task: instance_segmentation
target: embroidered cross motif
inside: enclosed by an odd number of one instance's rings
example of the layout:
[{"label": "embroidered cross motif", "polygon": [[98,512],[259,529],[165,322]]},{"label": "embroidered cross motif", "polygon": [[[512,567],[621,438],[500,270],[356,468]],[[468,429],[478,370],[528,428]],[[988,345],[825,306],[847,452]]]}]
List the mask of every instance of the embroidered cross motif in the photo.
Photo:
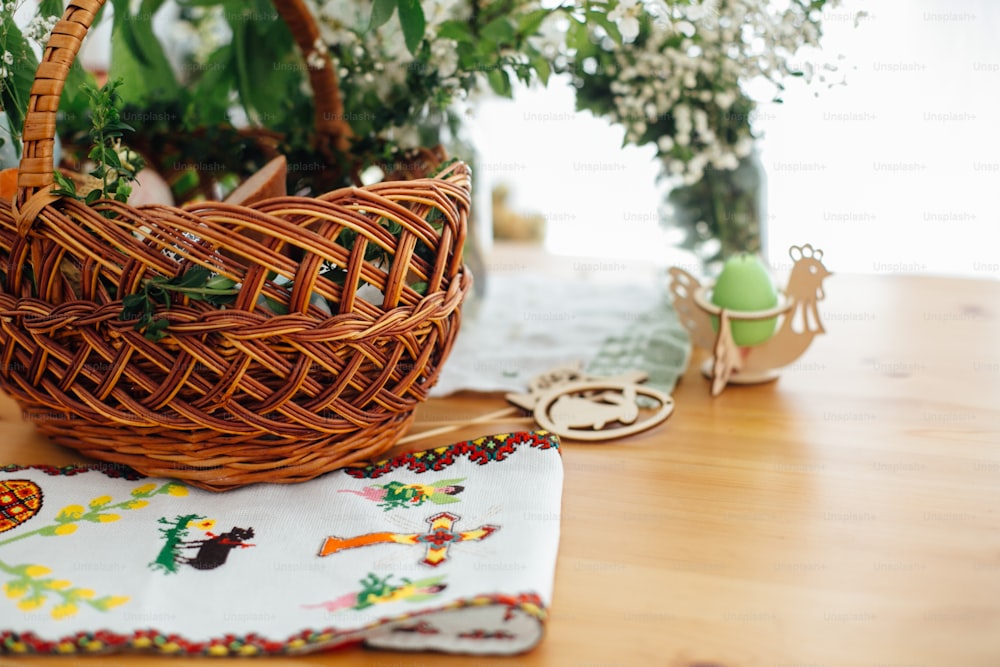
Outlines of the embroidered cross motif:
[{"label": "embroidered cross motif", "polygon": [[461,518],[451,513],[443,512],[427,518],[430,528],[429,532],[418,534],[405,534],[384,532],[367,534],[349,538],[330,536],[326,538],[318,555],[324,557],[346,549],[379,544],[387,544],[391,543],[426,546],[425,558],[420,562],[434,568],[447,560],[449,547],[456,542],[477,541],[484,539],[500,528],[489,524],[467,531],[454,531],[454,525]]}]

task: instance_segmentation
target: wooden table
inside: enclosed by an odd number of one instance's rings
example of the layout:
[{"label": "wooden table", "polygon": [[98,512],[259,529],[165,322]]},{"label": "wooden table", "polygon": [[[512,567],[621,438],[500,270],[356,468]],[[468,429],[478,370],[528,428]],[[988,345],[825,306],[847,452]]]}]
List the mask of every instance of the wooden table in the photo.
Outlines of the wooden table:
[{"label": "wooden table", "polygon": [[[821,306],[828,333],[774,384],[729,388],[717,399],[710,398],[707,383],[692,366],[675,392],[676,412],[663,426],[641,435],[604,445],[564,442],[565,482],[561,546],[547,638],[531,654],[512,658],[479,658],[344,650],[325,655],[269,660],[267,665],[320,664],[383,666],[435,665],[596,667],[869,666],[1000,666],[1000,283],[926,277],[836,276],[827,280],[827,299]],[[0,427],[0,459],[22,463],[71,463],[80,457],[44,442],[4,399]],[[499,396],[461,395],[427,402],[419,420],[468,419],[503,406]],[[160,658],[33,659],[0,657],[0,665],[163,665]],[[419,444],[432,446],[524,425],[497,425],[466,429]]]}]

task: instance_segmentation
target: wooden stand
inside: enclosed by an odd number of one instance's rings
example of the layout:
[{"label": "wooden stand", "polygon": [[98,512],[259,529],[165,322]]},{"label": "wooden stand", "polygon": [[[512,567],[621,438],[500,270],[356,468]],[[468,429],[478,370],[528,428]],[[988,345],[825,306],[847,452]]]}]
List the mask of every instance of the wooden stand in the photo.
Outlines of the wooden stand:
[{"label": "wooden stand", "polygon": [[[822,263],[823,252],[808,245],[792,246],[789,252],[794,264],[779,305],[768,310],[749,312],[727,310],[713,304],[709,301],[710,285],[704,286],[688,272],[675,266],[669,269],[671,293],[682,324],[689,332],[693,345],[713,351],[713,357],[702,366],[702,373],[712,380],[711,391],[713,396],[719,395],[727,384],[750,384],[771,381],[779,376],[779,369],[796,361],[806,350],[816,336],[826,332],[819,318],[817,303],[825,297],[822,285],[825,278],[832,275]],[[767,341],[754,346],[738,347],[732,339],[731,322],[762,320],[781,317],[777,332]],[[712,316],[718,317],[718,332],[713,328]]]}]

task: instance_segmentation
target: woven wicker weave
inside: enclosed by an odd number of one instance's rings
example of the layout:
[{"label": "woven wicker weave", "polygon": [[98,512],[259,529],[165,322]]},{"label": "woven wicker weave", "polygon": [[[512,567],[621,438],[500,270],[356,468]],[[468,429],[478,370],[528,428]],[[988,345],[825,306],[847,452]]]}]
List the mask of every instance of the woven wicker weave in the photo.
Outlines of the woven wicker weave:
[{"label": "woven wicker weave", "polygon": [[[50,195],[55,114],[68,68],[103,0],[76,0],[55,27],[31,90],[16,200],[0,203],[0,382],[42,433],[91,457],[128,465],[148,475],[178,477],[203,488],[222,490],[257,482],[297,482],[384,452],[408,429],[416,406],[427,397],[458,331],[461,304],[472,282],[461,261],[469,206],[468,168],[458,162],[433,178],[346,188],[313,198],[282,196],[245,207],[213,202],[183,207],[139,207],[103,200],[91,206]],[[170,322],[166,338],[153,342],[135,330],[135,321],[121,321],[123,296],[140,292],[145,281],[156,276],[175,277],[196,264],[242,284],[235,304],[224,308],[180,298],[157,314]],[[324,68],[310,68],[319,134],[334,146],[344,148],[350,135],[338,96],[334,69],[328,60]],[[274,3],[305,53],[317,39],[316,27],[301,0],[284,0]],[[347,272],[343,284],[319,276],[324,261]],[[389,261],[377,266],[363,260],[372,243],[383,248]],[[357,292],[367,282],[383,294],[374,304],[361,298]],[[350,249],[335,242],[345,228],[358,233]],[[312,302],[315,294],[331,303],[332,317]],[[287,306],[287,314],[274,314],[263,297]],[[293,282],[289,290],[270,279],[275,273]],[[390,221],[403,229],[397,238],[385,228]],[[411,286],[418,281],[428,284],[422,295]]]}]

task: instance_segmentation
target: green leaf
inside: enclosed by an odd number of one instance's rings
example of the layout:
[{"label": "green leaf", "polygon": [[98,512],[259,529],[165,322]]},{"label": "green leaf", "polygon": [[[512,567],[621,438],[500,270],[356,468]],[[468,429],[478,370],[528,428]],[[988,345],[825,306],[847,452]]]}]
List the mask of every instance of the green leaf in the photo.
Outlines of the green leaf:
[{"label": "green leaf", "polygon": [[547,59],[540,55],[530,58],[529,62],[543,85],[547,85],[549,79],[551,74],[551,68]]},{"label": "green leaf", "polygon": [[204,300],[208,303],[217,306],[225,306],[234,303],[236,299],[236,294],[210,294],[205,296]]},{"label": "green leaf", "polygon": [[101,198],[103,193],[100,189],[95,188],[88,193],[87,194],[84,201],[87,205],[91,205]]},{"label": "green leaf", "polygon": [[119,155],[113,150],[108,149],[106,150],[101,146],[102,162],[106,165],[115,168],[121,168],[122,164]]},{"label": "green leaf", "polygon": [[104,127],[107,132],[121,133],[125,131],[134,132],[135,130],[132,126],[119,120],[106,123]]},{"label": "green leaf", "polygon": [[537,33],[543,22],[552,12],[546,9],[538,9],[521,17],[518,27],[518,32],[522,35],[533,35]]},{"label": "green leaf", "polygon": [[423,40],[426,28],[426,19],[419,0],[398,0],[399,18],[407,48],[411,54],[416,54],[420,44]]},{"label": "green leaf", "polygon": [[59,110],[63,116],[75,119],[81,119],[85,117],[88,107],[88,97],[86,91],[87,86],[92,87],[96,85],[96,80],[93,74],[85,70],[78,59],[71,64],[60,100]]},{"label": "green leaf", "polygon": [[88,601],[89,605],[94,608],[101,611],[108,611],[110,608],[111,596],[103,596],[103,597]]},{"label": "green leaf", "polygon": [[271,0],[240,0],[235,4],[244,6],[249,10],[246,22],[255,30],[256,34],[262,37],[269,37],[271,33],[278,24],[284,25],[276,11]]},{"label": "green leaf", "polygon": [[512,87],[508,73],[503,69],[498,66],[493,69],[489,70],[487,77],[490,85],[494,92],[502,97],[512,98]]},{"label": "green leaf", "polygon": [[60,171],[56,170],[53,174],[55,182],[59,187],[56,194],[77,198],[75,182],[68,178]]},{"label": "green leaf", "polygon": [[144,333],[144,337],[153,341],[157,341],[167,336],[166,330],[169,325],[169,321],[163,318],[159,318],[149,322]]},{"label": "green leaf", "polygon": [[55,16],[60,16],[63,14],[64,4],[61,0],[41,0],[39,4],[38,11],[39,15],[48,17]]},{"label": "green leaf", "polygon": [[[11,77],[0,88],[0,106],[8,115],[10,127],[15,134],[15,139],[19,139],[22,130],[30,92],[38,62],[33,50],[18,28],[14,21],[8,21],[4,27],[6,38],[5,48],[13,57],[13,63],[8,68],[11,72]],[[16,152],[19,159],[21,152],[21,142],[16,140]]]},{"label": "green leaf", "polygon": [[231,289],[235,287],[237,283],[233,280],[222,275],[215,275],[205,283],[205,287],[212,289]]},{"label": "green leaf", "polygon": [[172,186],[173,193],[177,196],[179,201],[198,186],[200,180],[197,172],[193,169],[186,169],[178,175]]},{"label": "green leaf", "polygon": [[397,4],[397,0],[374,0],[373,6],[368,28],[370,30],[376,29],[389,21],[395,11]]},{"label": "green leaf", "polygon": [[516,31],[514,26],[507,17],[501,17],[490,22],[481,29],[480,34],[484,39],[489,39],[499,44],[515,42],[516,37]]},{"label": "green leaf", "polygon": [[275,314],[280,315],[284,315],[288,313],[288,307],[284,304],[268,296],[264,295],[263,298],[268,308]]},{"label": "green leaf", "polygon": [[428,283],[424,281],[414,283],[409,286],[420,295],[425,295],[428,287]]},{"label": "green leaf", "polygon": [[125,296],[122,300],[123,308],[130,310],[140,308],[142,308],[146,302],[146,294],[133,294]]},{"label": "green leaf", "polygon": [[579,23],[572,20],[566,34],[566,44],[570,49],[577,50],[584,49],[590,46],[590,38],[586,23]]},{"label": "green leaf", "polygon": [[447,486],[453,486],[462,482],[467,478],[453,478],[449,479],[437,480],[433,485],[437,488],[441,488]]},{"label": "green leaf", "polygon": [[474,42],[474,37],[468,25],[464,22],[456,20],[450,20],[444,22],[438,26],[438,37],[446,39],[451,39],[461,43]]},{"label": "green leaf", "polygon": [[120,92],[124,100],[142,105],[151,99],[176,98],[180,88],[160,43],[153,30],[152,18],[166,0],[143,0],[136,14],[131,14],[129,0],[112,0],[114,11],[114,20],[112,32],[112,50],[110,80],[121,78],[124,82]]},{"label": "green leaf", "polygon": [[608,18],[607,14],[603,11],[597,10],[587,11],[587,21],[600,25],[617,44],[622,44],[622,39],[620,31],[616,23]]},{"label": "green leaf", "polygon": [[204,286],[211,274],[210,270],[200,265],[191,267],[185,271],[176,285],[180,287],[200,287]]},{"label": "green leaf", "polygon": [[231,21],[233,58],[235,62],[236,86],[240,102],[254,123],[261,119],[282,118],[285,114],[284,104],[286,99],[293,94],[303,80],[303,65],[298,61],[291,34],[285,22],[272,22],[266,39],[260,39],[251,21],[235,21]]},{"label": "green leaf", "polygon": [[207,124],[226,123],[230,104],[229,93],[237,86],[235,54],[231,44],[225,44],[210,55],[202,68],[197,69],[192,77],[192,98],[197,101],[197,117]]}]

